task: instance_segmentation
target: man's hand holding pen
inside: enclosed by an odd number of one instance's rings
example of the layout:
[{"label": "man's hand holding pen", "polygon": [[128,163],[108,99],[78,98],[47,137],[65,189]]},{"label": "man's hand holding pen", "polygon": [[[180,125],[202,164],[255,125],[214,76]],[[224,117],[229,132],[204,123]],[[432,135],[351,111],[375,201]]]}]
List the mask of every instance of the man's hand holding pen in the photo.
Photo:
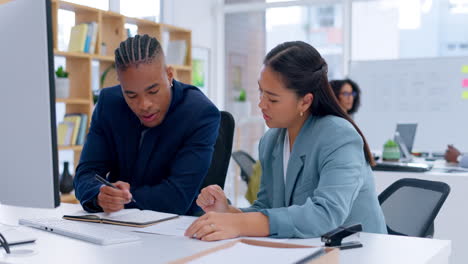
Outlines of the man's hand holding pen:
[{"label": "man's hand holding pen", "polygon": [[103,184],[100,188],[100,192],[97,197],[97,202],[100,207],[103,208],[104,212],[110,213],[118,211],[124,209],[124,206],[132,201],[132,195],[130,192],[130,186],[127,182],[118,181],[113,184],[116,188],[111,187]]}]

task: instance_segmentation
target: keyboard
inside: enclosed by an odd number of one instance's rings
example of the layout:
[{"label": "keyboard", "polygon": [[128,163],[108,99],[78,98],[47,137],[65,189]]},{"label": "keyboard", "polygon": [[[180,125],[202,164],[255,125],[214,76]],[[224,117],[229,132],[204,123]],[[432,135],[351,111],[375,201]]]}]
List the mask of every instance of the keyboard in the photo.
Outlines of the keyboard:
[{"label": "keyboard", "polygon": [[427,164],[421,163],[412,163],[390,162],[378,162],[377,161],[376,166],[372,167],[373,170],[378,171],[390,171],[411,172],[424,172],[428,171],[432,169],[432,166]]},{"label": "keyboard", "polygon": [[141,240],[138,236],[102,227],[87,223],[82,223],[63,219],[51,218],[37,218],[35,219],[20,219],[19,224],[36,228],[47,231],[66,236],[100,245],[106,245],[130,242]]}]

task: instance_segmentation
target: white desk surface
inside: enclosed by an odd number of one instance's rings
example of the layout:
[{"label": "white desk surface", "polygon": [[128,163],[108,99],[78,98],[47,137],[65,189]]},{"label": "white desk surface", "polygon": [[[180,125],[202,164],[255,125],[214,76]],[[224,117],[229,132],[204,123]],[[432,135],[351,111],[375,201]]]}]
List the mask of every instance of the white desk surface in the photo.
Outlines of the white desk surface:
[{"label": "white desk surface", "polygon": [[[166,263],[190,255],[226,242],[227,241],[209,242],[204,242],[183,237],[175,237],[138,233],[134,233],[142,237],[142,241],[106,246],[101,246],[32,228],[21,226],[20,230],[29,232],[38,239],[36,243],[27,245],[13,247],[12,249],[26,248],[35,250],[37,254],[28,257],[4,259],[0,256],[0,262],[5,261],[9,263],[65,263],[69,264],[76,263],[110,263],[114,264],[125,263]],[[363,248],[340,251],[340,263],[372,264],[379,263],[383,264],[388,263],[449,263],[451,252],[451,242],[442,240],[414,238],[362,233],[359,240],[364,244]],[[40,216],[44,217],[61,216],[66,213],[75,213],[81,209],[80,205],[64,204],[55,209],[34,209],[0,205],[0,223],[16,225],[18,218]],[[285,240],[281,239],[275,241],[290,243],[312,245],[321,245],[319,239],[293,239]],[[128,230],[127,227],[97,224],[107,228],[121,230]]]},{"label": "white desk surface", "polygon": [[434,170],[423,173],[400,172],[382,171],[374,171],[376,188],[377,193],[381,193],[386,188],[394,182],[403,178],[414,178],[435,181],[441,181],[446,183],[451,187],[451,191],[448,197],[435,220],[435,232],[434,237],[438,239],[452,240],[452,255],[450,263],[457,264],[462,264],[467,263],[468,254],[466,238],[468,237],[468,229],[465,227],[468,222],[468,207],[465,206],[468,201],[468,172],[460,172],[450,173],[438,171],[437,168],[441,168],[446,166],[444,161],[440,160],[434,163]]}]

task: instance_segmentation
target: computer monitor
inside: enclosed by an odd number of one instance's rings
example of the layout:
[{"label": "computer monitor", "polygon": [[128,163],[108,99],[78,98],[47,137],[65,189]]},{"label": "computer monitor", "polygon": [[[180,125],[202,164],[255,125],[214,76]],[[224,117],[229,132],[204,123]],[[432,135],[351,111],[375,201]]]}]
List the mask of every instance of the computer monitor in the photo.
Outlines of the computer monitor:
[{"label": "computer monitor", "polygon": [[0,0],[0,83],[2,99],[0,105],[0,203],[4,204],[31,207],[52,208],[58,206],[60,202],[59,193],[55,109],[55,101],[51,5],[50,0],[16,0],[10,1]]}]

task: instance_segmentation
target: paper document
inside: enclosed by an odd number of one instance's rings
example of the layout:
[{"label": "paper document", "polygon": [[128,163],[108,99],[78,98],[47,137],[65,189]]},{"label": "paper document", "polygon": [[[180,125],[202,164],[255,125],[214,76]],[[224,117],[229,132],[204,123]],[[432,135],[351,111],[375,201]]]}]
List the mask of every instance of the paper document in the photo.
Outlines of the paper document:
[{"label": "paper document", "polygon": [[36,238],[32,236],[26,231],[20,231],[18,227],[14,227],[6,226],[0,224],[0,232],[5,238],[9,244],[10,245],[16,245],[35,242]]},{"label": "paper document", "polygon": [[216,263],[231,264],[259,262],[264,263],[294,263],[320,250],[322,248],[279,248],[258,246],[241,243],[237,243],[230,247],[223,249],[217,251],[189,262],[191,264],[202,264]]},{"label": "paper document", "polygon": [[138,232],[158,234],[162,235],[179,236],[184,236],[185,231],[198,217],[185,216],[181,216],[177,218],[150,226],[143,228],[134,229],[133,231]]}]

